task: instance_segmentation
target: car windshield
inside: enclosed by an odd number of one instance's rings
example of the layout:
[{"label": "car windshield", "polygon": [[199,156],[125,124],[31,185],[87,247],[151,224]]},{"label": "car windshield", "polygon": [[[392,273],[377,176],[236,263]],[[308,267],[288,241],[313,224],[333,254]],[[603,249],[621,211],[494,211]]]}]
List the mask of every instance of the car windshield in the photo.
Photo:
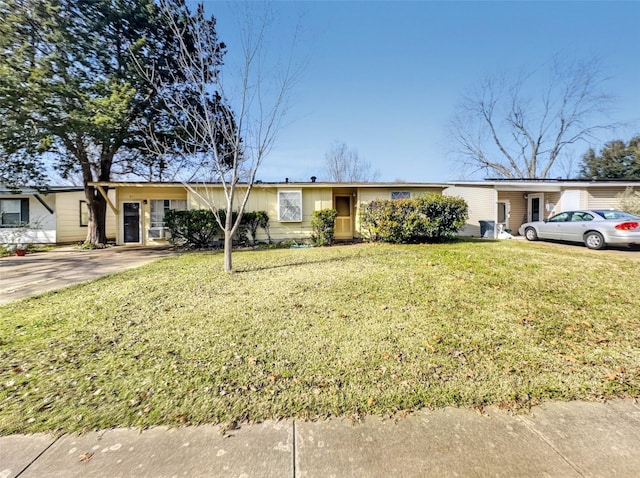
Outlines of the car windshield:
[{"label": "car windshield", "polygon": [[621,211],[615,210],[594,210],[594,212],[599,215],[605,219],[640,219],[640,217],[636,216],[632,214]]}]

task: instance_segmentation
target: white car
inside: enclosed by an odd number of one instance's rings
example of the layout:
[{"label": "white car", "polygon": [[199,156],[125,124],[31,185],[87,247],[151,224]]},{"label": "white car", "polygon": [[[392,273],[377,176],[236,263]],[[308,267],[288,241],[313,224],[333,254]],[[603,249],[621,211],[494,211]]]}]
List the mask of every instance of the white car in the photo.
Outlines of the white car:
[{"label": "white car", "polygon": [[546,239],[584,243],[589,249],[601,249],[607,245],[640,245],[640,217],[622,211],[596,209],[598,210],[582,210],[562,212],[542,221],[528,222],[519,227],[519,234],[524,236],[530,241],[541,239]]}]

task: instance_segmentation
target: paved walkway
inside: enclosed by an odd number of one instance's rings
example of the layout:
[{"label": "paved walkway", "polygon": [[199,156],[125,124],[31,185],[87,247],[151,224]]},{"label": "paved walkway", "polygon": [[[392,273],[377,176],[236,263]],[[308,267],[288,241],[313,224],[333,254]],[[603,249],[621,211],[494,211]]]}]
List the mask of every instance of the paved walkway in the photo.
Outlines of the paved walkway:
[{"label": "paved walkway", "polygon": [[156,428],[143,431],[120,429],[57,437],[44,434],[0,437],[0,477],[201,477],[548,477],[638,477],[640,473],[640,406],[631,400],[619,400],[607,403],[550,403],[533,409],[530,415],[513,415],[491,408],[481,415],[473,411],[451,408],[435,411],[422,411],[396,421],[386,421],[371,417],[358,424],[340,418],[318,422],[284,421],[245,426],[223,435],[218,427],[204,426],[174,429]]},{"label": "paved walkway", "polygon": [[12,256],[0,258],[0,305],[37,294],[94,279],[104,275],[145,264],[174,253],[170,248],[154,248],[117,246],[103,249],[87,250],[74,247],[65,247],[43,253],[31,253],[22,257]]}]

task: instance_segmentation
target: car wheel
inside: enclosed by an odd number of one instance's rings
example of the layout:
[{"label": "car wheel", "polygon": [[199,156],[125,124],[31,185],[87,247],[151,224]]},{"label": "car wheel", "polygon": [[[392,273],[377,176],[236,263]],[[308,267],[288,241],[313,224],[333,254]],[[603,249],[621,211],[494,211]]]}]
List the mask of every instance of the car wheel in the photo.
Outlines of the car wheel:
[{"label": "car wheel", "polygon": [[605,245],[604,237],[600,233],[595,231],[591,231],[586,234],[584,238],[584,242],[586,246],[590,249],[598,250],[603,248]]},{"label": "car wheel", "polygon": [[536,230],[532,227],[530,227],[525,230],[525,236],[527,240],[532,241],[536,241],[538,238]]}]

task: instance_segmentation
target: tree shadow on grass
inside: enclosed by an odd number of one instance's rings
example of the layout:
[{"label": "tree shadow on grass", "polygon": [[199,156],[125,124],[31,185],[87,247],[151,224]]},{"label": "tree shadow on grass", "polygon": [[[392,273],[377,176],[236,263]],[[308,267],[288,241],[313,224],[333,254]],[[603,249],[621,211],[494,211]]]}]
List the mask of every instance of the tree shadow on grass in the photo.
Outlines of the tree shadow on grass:
[{"label": "tree shadow on grass", "polygon": [[[234,268],[234,273],[243,273],[275,270],[283,268],[295,267],[318,264],[326,264],[343,262],[347,260],[359,259],[362,257],[358,255],[351,256],[337,256],[321,258],[314,260],[309,260],[305,261],[301,260],[295,260],[279,264],[259,265],[235,269]],[[375,253],[371,253],[370,250],[367,254],[367,258],[378,256],[388,256],[390,251]]]}]

